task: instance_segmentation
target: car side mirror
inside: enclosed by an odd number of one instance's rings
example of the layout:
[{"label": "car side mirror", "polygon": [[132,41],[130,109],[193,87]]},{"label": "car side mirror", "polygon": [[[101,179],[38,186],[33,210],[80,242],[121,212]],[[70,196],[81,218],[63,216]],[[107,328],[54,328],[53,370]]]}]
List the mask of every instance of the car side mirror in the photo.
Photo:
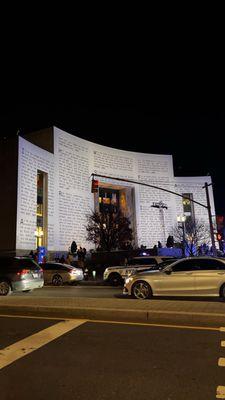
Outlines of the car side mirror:
[{"label": "car side mirror", "polygon": [[172,273],[172,269],[170,268],[168,268],[163,271],[168,275],[170,275]]}]

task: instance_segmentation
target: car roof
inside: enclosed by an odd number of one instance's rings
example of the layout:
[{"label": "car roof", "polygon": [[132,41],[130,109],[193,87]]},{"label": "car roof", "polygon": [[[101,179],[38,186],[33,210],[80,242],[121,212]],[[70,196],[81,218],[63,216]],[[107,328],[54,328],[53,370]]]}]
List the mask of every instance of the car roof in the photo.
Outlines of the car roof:
[{"label": "car roof", "polygon": [[66,266],[71,267],[71,265],[62,263],[60,263],[52,261],[48,261],[44,264],[56,265],[61,266]]}]

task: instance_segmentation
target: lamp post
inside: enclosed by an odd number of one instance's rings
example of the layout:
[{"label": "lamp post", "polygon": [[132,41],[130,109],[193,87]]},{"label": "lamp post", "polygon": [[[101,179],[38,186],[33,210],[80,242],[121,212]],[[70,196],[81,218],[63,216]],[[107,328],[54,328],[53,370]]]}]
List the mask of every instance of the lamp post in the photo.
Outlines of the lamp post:
[{"label": "lamp post", "polygon": [[[184,215],[179,215],[181,216],[177,216],[178,228],[181,228],[182,230],[182,239],[183,237],[182,244],[182,250],[184,258],[185,256],[185,226],[186,216]],[[181,223],[181,226],[179,226],[179,223]]]},{"label": "lamp post", "polygon": [[164,214],[163,209],[168,209],[167,205],[161,201],[157,202],[153,202],[153,205],[152,203],[151,207],[158,208],[159,210],[159,211],[161,218],[162,229],[163,229],[164,242],[166,242],[166,238],[165,225]]}]

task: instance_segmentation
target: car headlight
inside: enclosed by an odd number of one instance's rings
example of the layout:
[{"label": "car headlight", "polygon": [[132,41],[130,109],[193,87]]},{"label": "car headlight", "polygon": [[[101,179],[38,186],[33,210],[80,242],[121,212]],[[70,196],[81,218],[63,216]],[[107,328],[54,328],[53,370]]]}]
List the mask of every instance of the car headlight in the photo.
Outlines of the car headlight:
[{"label": "car headlight", "polygon": [[126,274],[128,277],[134,274],[134,270],[126,270]]},{"label": "car headlight", "polygon": [[133,277],[129,277],[125,279],[125,284],[129,284],[133,279]]}]

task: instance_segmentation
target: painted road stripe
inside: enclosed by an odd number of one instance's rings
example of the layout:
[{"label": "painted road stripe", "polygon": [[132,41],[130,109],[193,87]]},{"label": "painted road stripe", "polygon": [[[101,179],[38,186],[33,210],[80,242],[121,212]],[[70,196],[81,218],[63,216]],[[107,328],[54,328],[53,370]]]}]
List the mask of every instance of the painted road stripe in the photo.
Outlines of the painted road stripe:
[{"label": "painted road stripe", "polygon": [[12,345],[1,350],[0,351],[0,369],[1,369],[32,352],[43,346],[66,333],[75,328],[85,323],[86,320],[69,320],[63,321],[58,323],[24,339],[15,343]]},{"label": "painted road stripe", "polygon": [[141,326],[160,327],[171,328],[184,329],[203,330],[216,331],[220,331],[220,328],[215,327],[211,327],[191,326],[179,325],[159,324],[142,323],[126,322],[114,321],[102,320],[87,320],[87,322],[94,323],[98,323],[117,324],[134,325]]},{"label": "painted road stripe", "polygon": [[217,389],[216,398],[219,399],[225,399],[225,386],[218,386]]},{"label": "painted road stripe", "polygon": [[225,358],[219,358],[218,363],[218,365],[224,367],[225,365]]},{"label": "painted road stripe", "polygon": [[[200,330],[217,331],[221,331],[222,328],[217,327],[213,327],[191,326],[180,325],[158,324],[142,323],[134,322],[118,321],[102,320],[90,320],[88,319],[84,321],[87,322],[91,323],[118,324],[133,325],[140,326],[161,327],[169,328],[186,329]],[[39,319],[67,321],[73,321],[77,319],[73,318],[66,318],[38,316],[16,315],[0,314],[0,317],[5,318],[3,317],[12,318],[22,318],[35,319]]]}]

